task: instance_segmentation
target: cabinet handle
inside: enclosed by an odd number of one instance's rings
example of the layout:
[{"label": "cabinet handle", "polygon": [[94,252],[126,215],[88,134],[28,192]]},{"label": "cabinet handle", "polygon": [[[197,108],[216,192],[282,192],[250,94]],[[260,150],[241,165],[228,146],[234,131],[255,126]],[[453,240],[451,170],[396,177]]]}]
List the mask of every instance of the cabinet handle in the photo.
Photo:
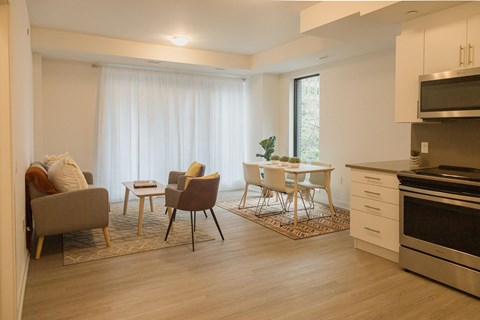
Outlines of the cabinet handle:
[{"label": "cabinet handle", "polygon": [[382,194],[378,193],[369,191],[365,191],[363,192],[369,194],[379,196]]},{"label": "cabinet handle", "polygon": [[380,230],[376,230],[368,227],[364,227],[365,230],[373,232],[379,234],[381,233]]},{"label": "cabinet handle", "polygon": [[370,180],[374,180],[381,181],[381,179],[376,177],[366,176],[363,177]]},{"label": "cabinet handle", "polygon": [[373,207],[368,205],[364,205],[364,207],[368,209],[372,209],[375,210],[380,211],[380,208]]},{"label": "cabinet handle", "polygon": [[464,66],[464,58],[463,60],[464,54],[464,49],[465,49],[461,44],[459,47],[459,66]]},{"label": "cabinet handle", "polygon": [[471,44],[469,44],[468,47],[468,65],[473,65],[474,63],[474,46]]}]

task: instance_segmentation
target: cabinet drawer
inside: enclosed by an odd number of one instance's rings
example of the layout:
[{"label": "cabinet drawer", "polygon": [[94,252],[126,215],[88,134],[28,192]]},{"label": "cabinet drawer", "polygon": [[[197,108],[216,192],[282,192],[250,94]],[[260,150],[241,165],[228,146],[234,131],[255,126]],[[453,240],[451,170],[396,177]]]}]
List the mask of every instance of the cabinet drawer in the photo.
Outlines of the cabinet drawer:
[{"label": "cabinet drawer", "polygon": [[351,225],[350,234],[351,236],[365,241],[390,250],[395,252],[399,252],[399,225],[398,221],[395,221],[360,212],[356,210],[351,210]]},{"label": "cabinet drawer", "polygon": [[397,205],[399,204],[399,193],[398,189],[394,189],[365,184],[356,182],[351,182],[351,195],[357,196],[373,200],[381,201]]},{"label": "cabinet drawer", "polygon": [[351,172],[351,182],[357,182],[366,184],[386,187],[393,188],[398,188],[399,183],[396,174],[390,173],[372,171],[353,169]]},{"label": "cabinet drawer", "polygon": [[399,219],[399,206],[395,204],[387,203],[369,199],[353,195],[352,195],[350,199],[350,204],[351,208],[362,212],[398,221]]}]

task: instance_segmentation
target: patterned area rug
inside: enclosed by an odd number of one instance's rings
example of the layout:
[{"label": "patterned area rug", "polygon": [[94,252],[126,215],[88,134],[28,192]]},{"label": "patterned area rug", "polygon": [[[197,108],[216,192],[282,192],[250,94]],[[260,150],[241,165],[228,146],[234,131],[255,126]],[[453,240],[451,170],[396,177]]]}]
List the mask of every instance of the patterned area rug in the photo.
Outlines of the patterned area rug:
[{"label": "patterned area rug", "polygon": [[[259,218],[255,216],[255,208],[259,198],[252,198],[247,200],[246,207],[252,207],[254,208],[238,209],[239,200],[231,201],[217,202],[218,206],[247,219],[255,222],[294,240],[307,238],[349,229],[350,221],[350,215],[348,210],[335,208],[335,215],[330,217],[329,206],[319,203],[315,203],[315,208],[308,212],[311,219],[307,220],[306,212],[303,209],[298,211],[298,222],[297,226],[293,226],[293,208],[291,212],[279,214],[274,214],[281,210],[280,204],[270,199],[270,206],[264,206]],[[303,208],[300,202],[298,208]]]},{"label": "patterned area rug", "polygon": [[[136,200],[130,201],[127,214],[123,216],[123,203],[111,203],[110,222],[108,229],[112,246],[107,248],[101,228],[97,229],[64,234],[63,239],[64,265],[68,265],[97,260],[158,249],[188,244],[191,246],[191,237],[190,216],[188,212],[179,212],[176,218],[175,227],[170,232],[167,243],[164,239],[168,225],[168,215],[164,215],[165,209],[159,202],[163,203],[163,199],[155,198],[154,203],[154,212],[150,212],[150,207],[147,199],[143,216],[143,223],[142,236],[137,236],[138,210],[138,204]],[[195,243],[215,239],[198,228],[195,233]],[[203,217],[203,213],[197,213],[197,219]]]}]

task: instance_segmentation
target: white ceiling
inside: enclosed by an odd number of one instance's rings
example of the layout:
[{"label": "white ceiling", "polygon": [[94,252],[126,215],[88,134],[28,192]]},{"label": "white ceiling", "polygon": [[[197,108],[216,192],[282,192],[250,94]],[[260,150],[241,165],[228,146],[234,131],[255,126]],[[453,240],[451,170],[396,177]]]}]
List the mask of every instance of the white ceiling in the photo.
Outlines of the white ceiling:
[{"label": "white ceiling", "polygon": [[[301,11],[305,9],[309,10],[320,1],[248,0],[27,0],[30,20],[32,27],[67,31],[169,46],[168,37],[175,35],[186,35],[192,40],[184,48],[243,55],[255,61],[263,61],[263,65],[256,68],[255,72],[283,73],[324,63],[345,59],[358,54],[394,47],[395,37],[400,29],[400,23],[413,18],[453,6],[456,2],[436,1],[393,1],[390,6],[367,15],[356,14],[347,16],[339,16],[338,20],[310,30],[302,34],[300,30]],[[65,52],[44,48],[42,54],[56,58],[68,58],[103,63],[110,62],[98,60],[98,56],[84,54],[80,52]],[[162,67],[179,69],[202,70],[203,66],[193,64],[162,61]],[[118,57],[112,57],[112,63],[120,63],[135,65],[148,65],[148,61],[131,57]],[[215,72],[248,74],[255,71],[249,70],[223,70],[223,68],[213,68]],[[416,9],[420,12],[416,16],[406,16],[404,12]],[[306,47],[310,46],[309,51],[301,52],[301,42]],[[286,58],[269,61],[270,57],[275,58],[282,56]],[[329,56],[324,60],[315,60],[322,56]],[[318,44],[318,50],[311,49]]]},{"label": "white ceiling", "polygon": [[84,0],[27,0],[31,26],[92,34],[158,44],[171,45],[167,38],[174,35],[185,35],[192,39],[187,47],[191,48],[250,55],[302,37],[299,32],[300,10],[316,3],[312,1],[229,0]]}]

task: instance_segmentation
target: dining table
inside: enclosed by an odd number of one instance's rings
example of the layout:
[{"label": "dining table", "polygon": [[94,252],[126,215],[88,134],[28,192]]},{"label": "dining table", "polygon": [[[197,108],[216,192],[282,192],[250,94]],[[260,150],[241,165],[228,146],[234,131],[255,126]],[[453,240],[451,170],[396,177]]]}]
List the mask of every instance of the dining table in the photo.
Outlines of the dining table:
[{"label": "dining table", "polygon": [[299,189],[298,180],[298,176],[302,174],[321,172],[324,174],[325,182],[325,188],[328,196],[329,208],[331,216],[333,216],[335,212],[332,202],[330,181],[331,183],[331,172],[336,168],[329,166],[322,166],[318,165],[306,164],[302,163],[296,168],[288,166],[284,166],[280,164],[274,164],[271,162],[261,161],[263,162],[254,162],[261,168],[268,166],[283,167],[285,172],[286,173],[290,173],[294,175],[294,195],[293,199],[294,209],[294,225],[296,226],[298,223],[297,213],[298,211],[298,193]]}]

